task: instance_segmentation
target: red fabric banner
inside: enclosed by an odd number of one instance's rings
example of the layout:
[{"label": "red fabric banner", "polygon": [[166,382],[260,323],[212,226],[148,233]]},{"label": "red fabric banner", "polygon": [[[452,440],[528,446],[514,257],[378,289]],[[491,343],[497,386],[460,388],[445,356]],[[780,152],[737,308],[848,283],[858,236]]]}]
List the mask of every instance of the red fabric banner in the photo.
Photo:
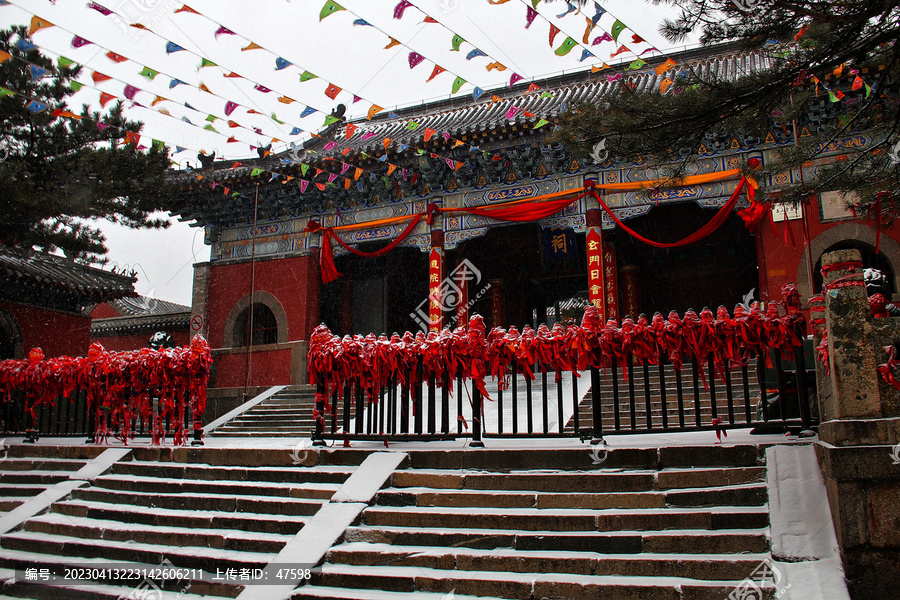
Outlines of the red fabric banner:
[{"label": "red fabric banner", "polygon": [[[331,228],[321,228],[323,232],[320,261],[322,278],[323,283],[329,283],[342,275],[337,270],[334,261],[331,240],[336,240],[341,246],[354,254],[365,257],[376,257],[385,255],[411,234],[424,215],[420,213],[414,216],[407,226],[396,239],[382,249],[372,252],[363,252],[355,249],[344,242],[335,234]],[[308,230],[315,231],[315,226],[311,230],[308,226]]]},{"label": "red fabric banner", "polygon": [[709,222],[692,234],[676,242],[670,243],[661,243],[645,238],[626,226],[611,210],[596,191],[590,190],[603,210],[607,212],[617,225],[637,240],[657,248],[673,248],[693,244],[703,239],[715,231],[724,223],[736,204],[742,190],[746,187],[748,199],[752,200],[755,196],[755,189],[744,176],[740,181],[729,199]]}]

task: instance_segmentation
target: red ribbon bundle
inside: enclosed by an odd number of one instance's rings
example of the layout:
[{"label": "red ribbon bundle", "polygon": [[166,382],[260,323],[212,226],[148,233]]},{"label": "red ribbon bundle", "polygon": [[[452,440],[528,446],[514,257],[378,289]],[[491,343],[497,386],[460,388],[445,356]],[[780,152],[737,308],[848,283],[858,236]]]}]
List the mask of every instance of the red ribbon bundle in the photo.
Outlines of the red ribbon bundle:
[{"label": "red ribbon bundle", "polygon": [[[124,352],[108,352],[98,343],[91,344],[87,357],[60,356],[45,360],[39,348],[32,349],[27,360],[0,360],[0,390],[4,402],[10,402],[14,391],[23,391],[26,411],[34,419],[35,409],[43,405],[53,405],[58,398],[68,399],[75,390],[86,390],[88,410],[95,410],[96,421],[95,440],[107,442],[111,431],[124,443],[133,438],[131,423],[135,417],[151,424],[153,441],[161,444],[166,434],[161,425],[163,417],[174,423],[174,443],[183,445],[189,439],[183,425],[187,401],[193,410],[194,430],[199,430],[206,402],[206,389],[212,360],[208,343],[202,336],[196,335],[189,346],[157,350],[147,348]],[[159,398],[159,408],[154,419],[152,404],[153,397]]]}]

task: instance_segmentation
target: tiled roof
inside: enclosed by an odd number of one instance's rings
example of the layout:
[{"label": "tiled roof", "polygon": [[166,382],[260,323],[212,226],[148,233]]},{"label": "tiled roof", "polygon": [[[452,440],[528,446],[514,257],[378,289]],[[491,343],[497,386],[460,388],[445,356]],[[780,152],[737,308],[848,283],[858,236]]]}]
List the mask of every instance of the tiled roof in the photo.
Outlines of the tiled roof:
[{"label": "tiled roof", "polygon": [[191,316],[189,307],[184,307],[185,311],[160,314],[149,314],[133,316],[127,316],[92,320],[90,334],[92,338],[114,335],[126,335],[144,333],[154,333],[158,331],[165,331],[171,333],[178,330],[188,330]]},{"label": "tiled roof", "polygon": [[163,300],[142,296],[133,296],[114,300],[110,302],[113,307],[118,312],[124,317],[128,317],[150,315],[163,315],[177,313],[190,312],[191,307]]},{"label": "tiled roof", "polygon": [[100,302],[133,295],[136,278],[80,264],[63,257],[27,250],[12,249],[7,247],[0,247],[0,279],[7,283],[7,287],[25,286],[64,294],[83,301]]}]

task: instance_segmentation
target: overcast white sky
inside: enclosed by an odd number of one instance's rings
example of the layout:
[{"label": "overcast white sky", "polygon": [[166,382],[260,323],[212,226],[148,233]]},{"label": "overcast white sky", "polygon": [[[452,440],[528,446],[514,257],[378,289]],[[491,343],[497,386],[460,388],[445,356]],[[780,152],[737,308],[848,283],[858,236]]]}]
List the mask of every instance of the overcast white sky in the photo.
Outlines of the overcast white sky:
[{"label": "overcast white sky", "polygon": [[[559,18],[567,9],[566,1],[542,2],[530,27],[525,27],[530,0],[510,0],[495,6],[487,0],[413,0],[400,19],[393,18],[399,0],[338,0],[343,9],[319,20],[327,0],[188,0],[186,4],[201,15],[176,11],[184,5],[180,0],[97,0],[114,14],[106,16],[90,8],[87,0],[10,0],[10,6],[0,6],[0,21],[5,26],[28,23],[35,14],[57,25],[36,32],[32,40],[50,57],[62,55],[86,66],[79,79],[86,86],[73,97],[76,108],[85,103],[99,108],[101,90],[122,98],[126,84],[138,89],[126,114],[146,124],[141,142],[149,147],[151,137],[189,149],[173,156],[182,166],[188,161],[195,164],[198,149],[235,159],[256,156],[250,147],[277,139],[272,150],[282,150],[322,128],[325,116],[339,103],[345,104],[351,117],[365,115],[373,104],[389,109],[449,97],[456,77],[466,80],[456,95],[471,95],[476,86],[488,90],[506,85],[513,71],[527,80],[588,68],[591,64],[631,62],[636,57],[628,52],[610,59],[616,44],[608,40],[590,48],[596,56],[579,62],[584,48],[578,45],[563,57],[554,53],[569,36],[581,43],[588,17],[595,15],[593,4]],[[174,220],[173,227],[164,231],[134,231],[112,225],[104,226],[111,260],[138,270],[138,293],[190,305],[193,263],[210,258],[201,229]],[[630,43],[634,32],[648,42],[631,48],[640,51],[651,45],[664,50],[672,50],[656,31],[664,16],[673,16],[673,8],[636,0],[604,0],[599,3],[607,12],[598,25],[609,28],[616,17],[630,28],[617,41]],[[457,53],[450,49],[454,32],[465,39]],[[333,100],[325,94],[329,83],[342,88]],[[91,75],[97,71],[114,79],[95,84]],[[160,73],[151,80],[139,73],[145,66]],[[207,115],[219,117],[211,123],[219,134],[204,129]],[[131,60],[115,62],[106,56],[109,50]],[[185,49],[167,54],[165,42],[172,42]],[[562,30],[549,45],[551,22]],[[447,70],[426,83],[436,64]],[[494,60],[507,67],[505,71],[485,69]],[[411,51],[424,58],[411,69]],[[73,47],[73,36],[93,42]],[[591,42],[603,33],[599,27],[587,37]],[[300,82],[304,70],[317,77]],[[201,57],[217,64],[200,68]],[[127,26],[137,21],[151,31]],[[158,95],[167,99],[148,109]],[[467,58],[476,49],[488,55]],[[401,43],[385,50],[392,37]],[[243,51],[252,42],[262,48]],[[186,83],[171,88],[173,78]],[[290,136],[295,126],[305,133]],[[267,94],[255,88],[256,84],[270,90]],[[216,33],[221,26],[233,33]],[[360,18],[370,25],[353,24]]]}]

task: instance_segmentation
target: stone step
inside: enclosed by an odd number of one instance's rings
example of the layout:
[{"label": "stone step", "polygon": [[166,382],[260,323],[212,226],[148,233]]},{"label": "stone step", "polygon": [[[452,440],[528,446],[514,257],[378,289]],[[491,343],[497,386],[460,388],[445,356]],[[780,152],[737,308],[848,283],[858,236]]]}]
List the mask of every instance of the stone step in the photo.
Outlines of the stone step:
[{"label": "stone step", "polygon": [[74,471],[61,471],[35,470],[32,471],[0,472],[0,484],[7,484],[14,485],[22,483],[51,485],[60,481],[67,480]]},{"label": "stone step", "polygon": [[256,429],[240,429],[242,428],[228,429],[218,428],[209,435],[214,436],[245,438],[255,437],[256,438],[264,437],[277,438],[289,438],[308,437],[312,430],[300,431],[294,432],[290,431],[272,432],[263,432]]},{"label": "stone step", "polygon": [[191,480],[187,479],[173,480],[132,475],[105,475],[94,480],[93,484],[95,488],[122,491],[142,491],[151,490],[158,493],[209,494],[213,495],[266,496],[326,500],[332,496],[339,486],[339,484],[256,482]]},{"label": "stone step", "polygon": [[20,497],[24,498],[36,496],[47,488],[51,484],[31,483],[0,483],[0,496],[11,497]]},{"label": "stone step", "polygon": [[599,554],[594,552],[548,551],[520,551],[508,549],[492,549],[488,550],[407,546],[398,546],[387,544],[350,542],[333,547],[326,558],[330,564],[365,566],[389,564],[393,567],[431,567],[469,571],[504,571],[512,573],[551,573],[593,575],[619,575],[625,577],[684,577],[700,580],[741,580],[768,557],[764,553],[738,556],[727,554],[688,555],[680,554]]},{"label": "stone step", "polygon": [[116,520],[123,523],[140,524],[168,527],[186,527],[212,529],[229,529],[267,533],[283,533],[287,531],[300,531],[309,519],[299,516],[289,516],[281,514],[267,514],[219,511],[166,509],[158,507],[137,507],[126,505],[116,505],[99,502],[72,500],[66,500],[52,504],[51,511],[68,516],[96,519]]},{"label": "stone step", "polygon": [[310,430],[311,424],[308,426],[301,423],[291,424],[285,424],[281,421],[270,423],[263,422],[257,423],[238,420],[222,427],[218,428],[219,430],[240,429],[252,429],[261,433],[261,435],[273,432],[296,432],[299,434]]},{"label": "stone step", "polygon": [[111,600],[138,598],[145,600],[188,600],[214,596],[233,598],[239,594],[241,587],[224,582],[214,581],[215,573],[197,571],[193,573],[193,579],[185,578],[179,581],[172,581],[138,579],[118,582],[100,583],[85,580],[63,583],[58,581],[51,585],[41,584],[40,577],[37,582],[20,579],[27,569],[34,569],[65,578],[67,569],[102,569],[119,568],[120,572],[129,568],[147,570],[165,567],[188,568],[171,562],[153,564],[115,559],[93,558],[59,555],[49,555],[32,552],[5,549],[0,559],[0,573],[12,575],[14,571],[18,571],[16,582],[10,584],[10,578],[5,577],[4,591],[13,594],[18,598],[56,600],[60,598],[82,600],[90,600],[96,598],[107,598]]},{"label": "stone step", "polygon": [[215,573],[217,568],[262,568],[276,556],[273,552],[264,553],[221,548],[159,544],[131,541],[118,541],[103,539],[88,539],[30,531],[18,531],[0,537],[0,543],[4,549],[32,552],[53,556],[92,558],[104,558],[115,561],[144,563],[159,565],[166,558],[178,567],[202,569],[210,573]]},{"label": "stone step", "polygon": [[462,528],[469,527],[486,529],[495,528],[528,531],[639,531],[677,529],[712,530],[740,527],[759,528],[768,526],[768,507],[730,507],[590,510],[582,509],[479,509],[476,513],[467,508],[443,507],[430,509],[415,507],[391,507],[373,506],[363,513],[363,523],[374,527],[387,526],[413,526],[425,528],[438,528],[443,527]]},{"label": "stone step", "polygon": [[206,529],[197,527],[179,527],[129,523],[124,523],[116,520],[75,517],[55,512],[51,512],[31,518],[25,524],[24,531],[59,536],[66,536],[83,540],[102,540],[114,542],[156,544],[177,547],[187,547],[191,546],[257,553],[278,553],[296,532],[278,534],[235,530]]},{"label": "stone step", "polygon": [[385,592],[380,590],[347,589],[307,584],[295,591],[291,598],[315,598],[319,600],[485,600],[484,597],[480,597],[458,594],[453,589],[453,595],[446,593],[420,591],[414,592]]},{"label": "stone step", "polygon": [[75,472],[87,464],[85,460],[47,458],[15,458],[10,456],[0,464],[3,472],[38,471],[67,472]]},{"label": "stone step", "polygon": [[[760,482],[765,480],[766,467],[739,467],[712,469],[667,469],[660,471],[637,471],[621,472],[601,470],[579,472],[527,473],[513,471],[505,473],[473,473],[460,470],[412,469],[395,472],[390,485],[397,489],[409,487],[419,488],[522,491],[527,492],[627,492],[726,486]],[[614,451],[610,451],[607,457],[613,457]]]},{"label": "stone step", "polygon": [[631,508],[663,508],[667,506],[761,506],[767,502],[767,492],[765,484],[686,489],[676,491],[630,492],[594,494],[572,493],[542,493],[520,492],[506,493],[494,491],[484,492],[469,490],[436,491],[431,488],[390,488],[377,493],[376,502],[382,506],[456,507],[531,508],[551,509],[556,508],[620,509]]},{"label": "stone step", "polygon": [[768,530],[764,528],[755,529],[662,531],[600,532],[533,532],[487,528],[464,528],[442,527],[438,529],[427,529],[405,526],[352,526],[345,533],[345,541],[383,543],[405,546],[428,546],[459,547],[480,549],[509,548],[517,550],[572,551],[625,554],[648,553],[709,554],[738,553],[763,553],[769,550]]},{"label": "stone step", "polygon": [[[375,589],[390,592],[407,592],[426,591],[464,594],[497,598],[555,598],[605,600],[620,600],[624,598],[639,598],[643,600],[681,600],[685,598],[700,600],[722,600],[738,585],[739,581],[698,581],[681,577],[630,577],[549,573],[542,571],[516,573],[398,566],[387,569],[376,566],[347,566],[327,563],[315,571],[309,587],[304,586],[295,591],[291,598],[322,597],[314,595],[318,587],[338,586],[369,590]],[[763,598],[771,598],[775,590],[767,588]]]},{"label": "stone step", "polygon": [[239,496],[215,494],[207,494],[200,496],[185,494],[166,494],[151,492],[127,492],[94,488],[85,488],[72,491],[72,499],[147,507],[157,507],[171,509],[188,509],[273,514],[297,516],[309,516],[318,511],[322,503],[315,501],[273,496]]},{"label": "stone step", "polygon": [[[161,478],[170,480],[183,479],[222,481],[227,480],[269,482],[303,484],[342,484],[353,472],[354,468],[335,466],[318,466],[314,468],[289,466],[279,467],[251,467],[197,464],[195,463],[179,464],[142,461],[118,462],[113,466],[112,475],[131,475]],[[283,452],[287,465],[291,465],[291,450],[286,448]]]}]

